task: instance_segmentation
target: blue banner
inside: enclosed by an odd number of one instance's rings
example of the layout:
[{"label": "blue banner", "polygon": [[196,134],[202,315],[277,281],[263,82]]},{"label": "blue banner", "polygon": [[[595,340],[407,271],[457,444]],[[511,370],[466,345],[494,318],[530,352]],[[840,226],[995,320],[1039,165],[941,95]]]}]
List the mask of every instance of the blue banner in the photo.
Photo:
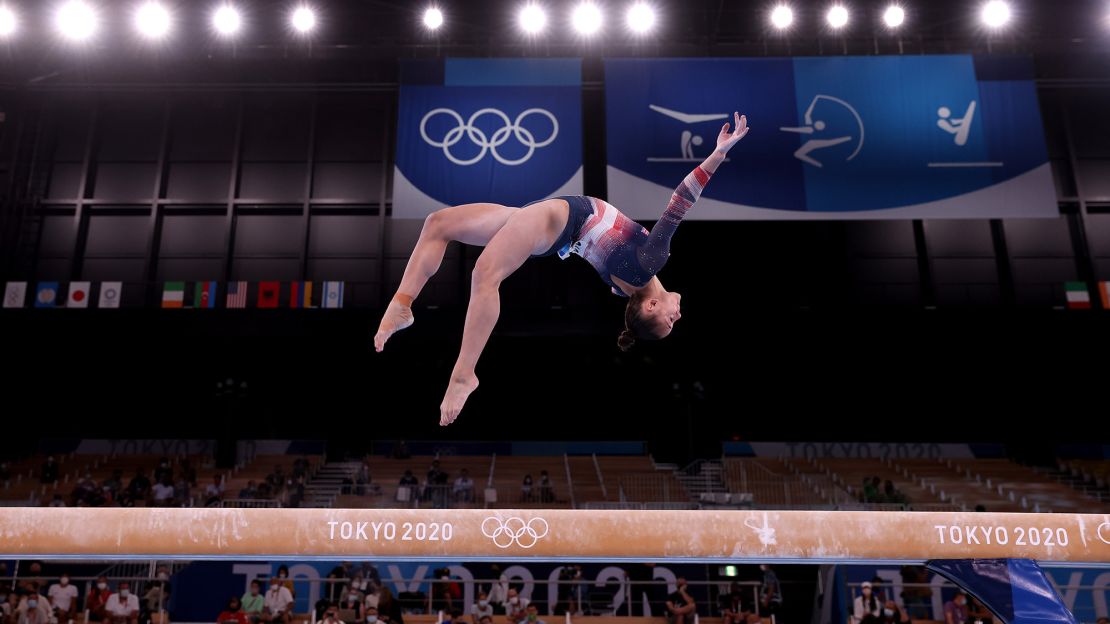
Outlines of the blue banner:
[{"label": "blue banner", "polygon": [[1055,217],[1059,215],[1029,59],[947,55],[927,56],[742,59],[608,59],[605,64],[608,162],[608,200],[633,218],[656,219],[682,177],[713,150],[717,133],[735,110],[747,115],[751,130],[713,177],[688,219],[862,219]]},{"label": "blue banner", "polygon": [[486,202],[517,206],[553,195],[582,193],[581,63],[579,59],[455,59],[402,62],[399,101],[397,149],[393,193],[393,216],[403,218],[422,218],[439,208],[467,203]]}]

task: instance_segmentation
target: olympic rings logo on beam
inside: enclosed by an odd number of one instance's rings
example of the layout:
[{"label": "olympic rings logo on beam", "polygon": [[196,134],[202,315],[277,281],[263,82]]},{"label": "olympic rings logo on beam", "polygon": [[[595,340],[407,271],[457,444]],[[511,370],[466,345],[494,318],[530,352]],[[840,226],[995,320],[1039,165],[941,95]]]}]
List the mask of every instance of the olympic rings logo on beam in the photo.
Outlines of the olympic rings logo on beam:
[{"label": "olympic rings logo on beam", "polygon": [[518,517],[511,517],[506,520],[496,517],[488,517],[482,523],[481,528],[483,535],[493,540],[495,545],[503,549],[508,548],[514,544],[525,549],[532,548],[541,539],[547,536],[549,532],[548,522],[539,516],[526,521]]},{"label": "olympic rings logo on beam", "polygon": [[1097,534],[1100,539],[1106,544],[1110,544],[1110,521],[1106,521],[1101,524],[1097,529]]},{"label": "olympic rings logo on beam", "polygon": [[[500,164],[511,166],[519,165],[530,159],[536,150],[552,143],[558,135],[559,127],[557,120],[550,111],[540,108],[531,108],[524,111],[511,121],[506,113],[494,108],[483,108],[475,112],[464,122],[460,114],[450,108],[435,108],[424,115],[419,128],[421,136],[428,145],[442,148],[445,156],[452,162],[458,165],[465,166],[478,163],[489,151]],[[550,137],[537,143],[534,135],[520,124],[530,114],[539,114],[547,117],[552,122],[552,131]],[[441,141],[434,141],[427,135],[426,126],[429,119],[438,114],[446,114],[455,120],[457,126],[447,132]],[[468,159],[460,159],[451,153],[450,148],[462,140],[464,133],[472,142],[480,147],[479,154]],[[525,155],[516,159],[507,159],[498,153],[497,148],[509,140],[511,135],[529,150]],[[479,128],[474,125],[475,120],[488,113],[497,117],[504,123],[504,127],[497,129],[490,138]]]}]

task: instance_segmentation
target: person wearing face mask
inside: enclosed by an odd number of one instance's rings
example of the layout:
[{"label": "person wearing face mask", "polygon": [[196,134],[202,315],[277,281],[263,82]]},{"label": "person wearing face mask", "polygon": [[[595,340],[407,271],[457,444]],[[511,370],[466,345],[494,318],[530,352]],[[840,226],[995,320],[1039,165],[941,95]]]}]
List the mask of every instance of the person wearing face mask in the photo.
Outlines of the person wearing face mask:
[{"label": "person wearing face mask", "polygon": [[364,620],[366,624],[378,624],[379,620],[377,607],[366,607]]},{"label": "person wearing face mask", "polygon": [[493,608],[485,592],[479,592],[477,602],[472,607],[471,612],[474,618],[480,621],[481,618],[485,616],[493,617]]},{"label": "person wearing face mask", "polygon": [[139,598],[130,592],[130,584],[126,581],[121,581],[118,586],[118,593],[110,595],[106,603],[105,608],[109,621],[113,624],[137,624],[140,608]]},{"label": "person wearing face mask", "polygon": [[873,624],[877,621],[881,614],[882,607],[880,602],[874,592],[873,586],[871,582],[864,582],[861,586],[860,591],[860,595],[855,598],[853,602],[853,624]]},{"label": "person wearing face mask", "polygon": [[944,604],[945,624],[967,624],[969,615],[967,604],[967,596],[962,590],[958,590],[952,600]]},{"label": "person wearing face mask", "polygon": [[338,606],[340,610],[339,617],[345,621],[356,622],[361,622],[364,618],[364,614],[363,605],[364,595],[359,591],[354,583],[344,587],[342,591],[342,598]]},{"label": "person wearing face mask", "polygon": [[0,622],[7,623],[12,613],[12,608],[9,602],[9,596],[11,593],[11,588],[7,585],[0,585]]},{"label": "person wearing face mask", "polygon": [[722,624],[748,624],[759,620],[754,615],[754,610],[751,600],[752,595],[751,591],[745,592],[743,587],[738,581],[732,581],[729,593],[720,596],[720,604],[722,619]]},{"label": "person wearing face mask", "polygon": [[289,570],[287,566],[283,564],[278,568],[277,575],[281,585],[288,589],[291,596],[296,597],[294,582],[290,576]]},{"label": "person wearing face mask", "polygon": [[369,609],[373,608],[376,612],[380,602],[381,592],[378,584],[368,580],[364,598],[364,608],[368,614]]},{"label": "person wearing face mask", "polygon": [[248,591],[240,598],[240,606],[250,622],[258,622],[264,607],[264,598],[261,591],[261,583],[257,580],[251,580]]},{"label": "person wearing face mask", "polygon": [[108,599],[111,594],[106,576],[102,576],[98,577],[96,582],[86,595],[86,599],[85,608],[88,612],[88,619],[93,622],[100,622],[105,620],[107,616],[105,608]]},{"label": "person wearing face mask", "polygon": [[47,594],[50,603],[54,610],[54,614],[60,622],[67,622],[74,618],[76,611],[78,592],[77,587],[71,584],[68,574],[63,573],[60,578],[58,583],[51,585],[48,589]]},{"label": "person wearing face mask", "polygon": [[910,619],[909,614],[893,600],[888,600],[884,603],[881,615],[878,619],[879,624],[910,624]]},{"label": "person wearing face mask", "polygon": [[290,612],[294,598],[287,588],[282,585],[279,577],[273,577],[270,583],[270,587],[264,598],[264,609],[261,617],[262,621],[273,622],[281,622],[285,624],[289,624],[291,617]]},{"label": "person wearing face mask", "polygon": [[687,584],[684,578],[680,577],[676,579],[677,590],[666,597],[665,608],[667,621],[671,624],[686,624],[689,622],[693,622],[696,609],[695,601],[690,595],[687,590]]},{"label": "person wearing face mask", "polygon": [[521,597],[515,588],[510,588],[507,593],[507,598],[505,604],[506,612],[509,621],[513,624],[520,624],[525,621],[527,614],[528,599]]},{"label": "person wearing face mask", "polygon": [[144,623],[163,616],[170,597],[170,586],[168,569],[164,566],[159,566],[156,576],[156,580],[152,582],[142,599],[142,607],[140,618]]},{"label": "person wearing face mask", "polygon": [[51,614],[49,604],[47,600],[39,594],[36,587],[26,594],[19,603],[14,618],[16,624],[49,624],[51,620]]}]

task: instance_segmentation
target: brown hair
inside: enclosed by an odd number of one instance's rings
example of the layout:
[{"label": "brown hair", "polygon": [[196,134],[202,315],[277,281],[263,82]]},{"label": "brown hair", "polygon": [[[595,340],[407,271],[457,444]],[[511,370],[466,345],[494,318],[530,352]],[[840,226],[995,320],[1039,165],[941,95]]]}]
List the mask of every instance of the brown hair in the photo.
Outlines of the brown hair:
[{"label": "brown hair", "polygon": [[658,339],[652,335],[652,328],[643,314],[642,303],[648,297],[640,291],[636,291],[630,296],[626,306],[625,315],[625,329],[619,334],[617,346],[623,352],[629,351],[638,339]]}]

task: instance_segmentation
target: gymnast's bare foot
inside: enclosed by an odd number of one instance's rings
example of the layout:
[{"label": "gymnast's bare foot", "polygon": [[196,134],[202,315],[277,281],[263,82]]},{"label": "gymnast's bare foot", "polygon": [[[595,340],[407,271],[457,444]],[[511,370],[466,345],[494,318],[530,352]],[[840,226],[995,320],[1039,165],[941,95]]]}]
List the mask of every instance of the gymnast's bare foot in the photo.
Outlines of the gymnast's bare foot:
[{"label": "gymnast's bare foot", "polygon": [[374,337],[374,344],[377,352],[381,352],[391,335],[412,325],[415,319],[410,306],[400,301],[395,297],[388,305],[381,321],[377,332]]},{"label": "gymnast's bare foot", "polygon": [[462,375],[452,374],[452,378],[440,408],[441,412],[440,426],[445,426],[450,424],[457,418],[470,394],[478,387],[478,379],[474,374]]}]

